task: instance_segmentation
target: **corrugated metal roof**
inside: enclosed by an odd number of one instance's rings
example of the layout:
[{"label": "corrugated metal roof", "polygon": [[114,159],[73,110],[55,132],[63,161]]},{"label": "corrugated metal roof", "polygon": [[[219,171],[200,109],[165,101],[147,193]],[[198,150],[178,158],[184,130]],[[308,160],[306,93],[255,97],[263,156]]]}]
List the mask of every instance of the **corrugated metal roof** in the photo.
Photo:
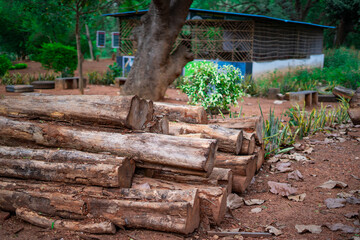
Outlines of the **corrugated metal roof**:
[{"label": "corrugated metal roof", "polygon": [[[190,7],[189,12],[192,13],[198,12],[203,13],[216,14],[220,14],[226,16],[233,16],[244,17],[255,18],[271,20],[284,22],[287,23],[291,23],[300,24],[318,27],[325,28],[337,28],[333,26],[328,26],[316,24],[305,22],[289,20],[271,17],[262,15],[258,15],[241,13],[226,12],[209,10],[191,8]],[[124,17],[128,17],[145,14],[148,10],[141,10],[137,11],[133,11],[118,13],[107,14],[103,14],[103,16]]]}]

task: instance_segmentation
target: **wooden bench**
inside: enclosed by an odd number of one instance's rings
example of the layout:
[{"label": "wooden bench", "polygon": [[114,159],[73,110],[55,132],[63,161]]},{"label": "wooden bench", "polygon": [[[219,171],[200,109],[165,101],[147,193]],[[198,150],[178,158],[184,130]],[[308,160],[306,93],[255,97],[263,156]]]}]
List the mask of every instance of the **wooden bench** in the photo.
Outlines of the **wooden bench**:
[{"label": "wooden bench", "polygon": [[31,85],[7,85],[6,88],[6,92],[22,93],[25,92],[32,92],[34,91],[34,87]]},{"label": "wooden bench", "polygon": [[115,87],[119,88],[121,85],[125,84],[125,83],[127,79],[126,77],[116,77],[115,80]]},{"label": "wooden bench", "polygon": [[319,104],[318,103],[318,93],[315,91],[301,91],[297,92],[290,92],[289,94],[289,98],[290,102],[302,105],[305,101],[305,106],[310,106]]},{"label": "wooden bench", "polygon": [[[67,77],[65,78],[56,78],[55,81],[55,89],[58,90],[71,89],[75,89],[79,88],[79,77]],[[83,78],[84,87],[85,89],[86,85],[87,82],[85,78]]]}]

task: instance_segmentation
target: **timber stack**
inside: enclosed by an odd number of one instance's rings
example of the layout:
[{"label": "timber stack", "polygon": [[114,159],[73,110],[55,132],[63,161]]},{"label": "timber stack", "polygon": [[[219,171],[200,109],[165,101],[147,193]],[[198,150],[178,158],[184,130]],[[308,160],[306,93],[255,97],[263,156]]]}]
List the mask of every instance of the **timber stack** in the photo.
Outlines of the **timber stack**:
[{"label": "timber stack", "polygon": [[40,227],[60,229],[102,234],[116,233],[116,227],[142,228],[186,234],[191,233],[200,226],[219,225],[225,216],[227,196],[232,192],[244,193],[251,180],[264,161],[264,152],[262,140],[262,131],[259,118],[238,119],[238,125],[227,126],[224,119],[209,124],[203,107],[156,103],[133,96],[39,96],[7,97],[0,100],[0,210],[15,212],[19,218]]}]

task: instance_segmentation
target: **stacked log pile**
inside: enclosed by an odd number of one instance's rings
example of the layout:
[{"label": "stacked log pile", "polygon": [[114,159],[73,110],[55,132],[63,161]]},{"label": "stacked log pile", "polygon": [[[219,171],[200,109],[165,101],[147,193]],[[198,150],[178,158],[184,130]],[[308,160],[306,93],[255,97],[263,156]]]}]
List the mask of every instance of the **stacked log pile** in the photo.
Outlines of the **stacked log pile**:
[{"label": "stacked log pile", "polygon": [[243,193],[264,160],[264,153],[262,145],[262,130],[258,123],[259,119],[237,119],[244,122],[243,127],[224,127],[219,124],[206,125],[207,121],[206,114],[203,108],[150,102],[135,96],[38,96],[16,97],[0,99],[0,209],[15,212],[18,217],[35,225],[46,228],[65,229],[93,233],[115,233],[115,226],[142,228],[187,234],[198,228],[200,223],[215,225],[223,220],[226,210],[226,201],[228,194],[232,192]]}]

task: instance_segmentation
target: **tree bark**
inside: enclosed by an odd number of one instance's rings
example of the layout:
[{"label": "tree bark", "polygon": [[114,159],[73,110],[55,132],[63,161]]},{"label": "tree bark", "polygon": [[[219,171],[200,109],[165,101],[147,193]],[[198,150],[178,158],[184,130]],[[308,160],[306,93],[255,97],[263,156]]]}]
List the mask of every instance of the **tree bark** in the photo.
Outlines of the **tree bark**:
[{"label": "tree bark", "polygon": [[122,156],[132,158],[139,164],[144,162],[156,167],[160,167],[164,166],[173,171],[182,170],[200,173],[209,176],[213,168],[215,155],[217,148],[217,141],[210,139],[191,139],[159,134],[145,133],[122,134],[96,131],[78,130],[74,128],[48,124],[41,124],[29,122],[20,122],[0,117],[0,138],[11,138],[31,142],[45,146],[60,147],[64,147],[95,152],[109,152],[118,156]]},{"label": "tree bark", "polygon": [[73,219],[78,215],[84,218],[90,217],[96,219],[100,218],[105,219],[121,227],[126,227],[145,228],[154,230],[174,232],[186,234],[193,232],[198,226],[200,221],[200,211],[198,191],[196,189],[190,190],[141,190],[125,188],[118,189],[114,188],[88,187],[67,184],[67,185],[52,183],[42,184],[38,182],[30,182],[21,180],[7,179],[0,178],[0,208],[7,211],[14,211],[20,207],[29,209],[36,212],[44,213],[49,216],[58,216]]},{"label": "tree bark", "polygon": [[97,234],[115,234],[116,230],[115,225],[108,221],[101,221],[97,220],[97,222],[83,221],[79,221],[59,219],[55,219],[41,215],[40,215],[34,211],[30,210],[26,208],[16,208],[16,215],[21,219],[32,224],[43,228],[59,230],[67,230]]},{"label": "tree bark", "polygon": [[350,106],[348,110],[348,115],[349,113],[350,118],[354,125],[359,125],[360,123],[360,87],[359,87],[352,98],[349,104]]},{"label": "tree bark", "polygon": [[161,115],[155,115],[154,114],[153,119],[149,124],[148,122],[148,126],[145,130],[146,132],[162,134],[169,134],[169,121],[167,116]]},{"label": "tree bark", "polygon": [[93,95],[79,96],[65,95],[63,96],[31,96],[9,97],[0,100],[0,114],[4,116],[36,118],[55,120],[59,120],[71,122],[75,121],[83,123],[95,123],[119,127],[124,127],[136,130],[144,129],[146,125],[153,117],[153,103],[139,98],[136,96],[109,96]]},{"label": "tree bark", "polygon": [[219,225],[225,216],[226,210],[227,191],[224,188],[204,185],[195,184],[191,182],[185,183],[178,183],[170,181],[156,179],[144,177],[139,175],[135,175],[133,183],[132,188],[137,189],[143,189],[145,185],[151,189],[158,189],[179,190],[198,189],[200,201],[200,216],[206,216],[210,222],[210,224]]},{"label": "tree bark", "polygon": [[244,132],[248,132],[255,133],[255,135],[256,141],[262,144],[263,142],[263,118],[260,116],[256,116],[258,117],[238,118],[216,119],[209,119],[209,124],[214,124],[222,126],[227,128],[243,130]]},{"label": "tree bark", "polygon": [[175,0],[171,1],[163,0],[156,0],[151,3],[148,13],[141,18],[141,25],[134,30],[133,34],[137,44],[137,50],[134,62],[126,82],[122,89],[122,93],[128,95],[134,94],[147,99],[158,100],[163,98],[168,86],[181,74],[182,70],[186,63],[194,59],[193,54],[188,51],[186,47],[181,45],[173,51],[173,47],[177,37],[181,30],[185,22],[192,0]]},{"label": "tree bark", "polygon": [[265,150],[263,146],[257,146],[255,150],[255,154],[257,157],[257,171],[259,171],[264,163],[265,161]]},{"label": "tree bark", "polygon": [[205,124],[208,122],[207,117],[207,115],[205,109],[201,106],[195,106],[183,105],[167,103],[158,102],[154,102],[154,114],[157,115],[161,115],[163,114],[168,115],[169,120],[172,121],[177,121],[191,123],[201,124]]},{"label": "tree bark", "polygon": [[229,152],[237,155],[241,152],[243,137],[243,132],[240,130],[226,128],[216,125],[191,124],[183,123],[170,122],[169,125],[170,130],[170,134],[176,135],[185,134],[189,134],[200,133],[204,134],[204,138],[217,139],[218,141],[218,150],[225,152]]},{"label": "tree bark", "polygon": [[89,29],[88,24],[85,24],[86,31],[86,35],[88,40],[89,49],[91,60],[94,61],[95,59],[94,60],[93,48],[91,39]]}]

